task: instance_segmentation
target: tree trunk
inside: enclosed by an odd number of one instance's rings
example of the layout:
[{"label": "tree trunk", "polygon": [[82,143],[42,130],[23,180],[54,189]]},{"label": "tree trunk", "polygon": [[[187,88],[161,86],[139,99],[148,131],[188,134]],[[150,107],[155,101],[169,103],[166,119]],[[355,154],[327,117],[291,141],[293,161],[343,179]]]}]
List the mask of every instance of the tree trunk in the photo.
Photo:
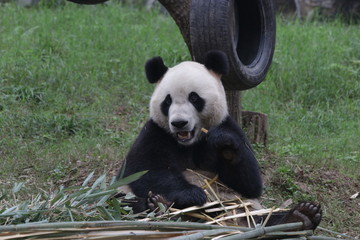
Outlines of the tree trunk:
[{"label": "tree trunk", "polygon": [[226,90],[226,95],[229,111],[230,116],[241,125],[242,121],[241,114],[241,95],[240,91],[236,90]]},{"label": "tree trunk", "polygon": [[164,6],[175,21],[180,30],[180,31],[189,50],[192,57],[192,52],[190,36],[190,14],[191,0],[159,0],[160,3]]}]

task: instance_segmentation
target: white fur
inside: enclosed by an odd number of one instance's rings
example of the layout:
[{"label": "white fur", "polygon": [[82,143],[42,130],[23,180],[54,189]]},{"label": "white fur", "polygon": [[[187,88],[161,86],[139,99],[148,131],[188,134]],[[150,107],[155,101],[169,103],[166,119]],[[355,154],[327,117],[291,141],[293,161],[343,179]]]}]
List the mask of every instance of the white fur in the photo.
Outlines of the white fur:
[{"label": "white fur", "polygon": [[[225,93],[219,76],[208,70],[204,65],[194,62],[182,62],[168,70],[162,79],[158,82],[151,99],[150,104],[150,116],[157,124],[171,133],[175,135],[175,130],[171,124],[172,121],[179,121],[184,120],[189,122],[186,127],[186,131],[190,131],[195,128],[195,135],[194,139],[186,144],[191,144],[199,139],[201,128],[210,128],[218,125],[228,116],[228,112]],[[196,92],[199,96],[205,100],[205,108],[199,113],[189,101],[188,98],[190,92]],[[161,112],[161,103],[169,93],[172,99],[172,103],[170,107],[168,117]]]}]

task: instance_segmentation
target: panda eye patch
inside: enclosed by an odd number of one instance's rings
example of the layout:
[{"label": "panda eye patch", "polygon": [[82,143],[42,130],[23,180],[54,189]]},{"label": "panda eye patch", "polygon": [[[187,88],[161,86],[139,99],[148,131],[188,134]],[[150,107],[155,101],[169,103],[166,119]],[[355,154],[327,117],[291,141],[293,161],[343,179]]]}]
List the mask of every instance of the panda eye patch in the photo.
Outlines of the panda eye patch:
[{"label": "panda eye patch", "polygon": [[189,102],[193,104],[193,105],[199,113],[200,112],[203,110],[203,109],[205,105],[205,100],[199,96],[196,92],[191,92],[188,97]]},{"label": "panda eye patch", "polygon": [[171,104],[172,104],[172,99],[170,95],[169,93],[165,98],[161,104],[161,107],[160,105],[162,113],[166,116],[168,116],[168,112]]},{"label": "panda eye patch", "polygon": [[171,105],[172,103],[172,99],[169,93],[164,100],[163,103],[167,105]]},{"label": "panda eye patch", "polygon": [[190,93],[188,98],[191,103],[194,103],[200,98],[198,94],[194,92],[192,92]]}]

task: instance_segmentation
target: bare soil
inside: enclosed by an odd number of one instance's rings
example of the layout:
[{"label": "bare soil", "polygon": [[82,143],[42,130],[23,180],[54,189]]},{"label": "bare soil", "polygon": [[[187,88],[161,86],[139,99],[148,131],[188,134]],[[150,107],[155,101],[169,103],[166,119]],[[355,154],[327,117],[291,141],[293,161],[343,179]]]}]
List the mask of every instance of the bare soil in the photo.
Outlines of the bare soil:
[{"label": "bare soil", "polygon": [[[356,239],[360,239],[360,176],[353,178],[340,173],[334,169],[330,169],[325,166],[321,168],[315,168],[309,165],[298,165],[295,158],[283,159],[276,158],[268,154],[263,161],[262,166],[266,188],[263,200],[265,204],[280,204],[289,198],[295,203],[302,200],[312,200],[320,203],[323,210],[323,218],[320,227],[347,235]],[[277,169],[284,166],[293,171],[289,174],[279,176]],[[333,237],[341,238],[343,236],[334,234]],[[287,188],[291,181],[291,189]],[[323,234],[325,232],[318,229]]]}]

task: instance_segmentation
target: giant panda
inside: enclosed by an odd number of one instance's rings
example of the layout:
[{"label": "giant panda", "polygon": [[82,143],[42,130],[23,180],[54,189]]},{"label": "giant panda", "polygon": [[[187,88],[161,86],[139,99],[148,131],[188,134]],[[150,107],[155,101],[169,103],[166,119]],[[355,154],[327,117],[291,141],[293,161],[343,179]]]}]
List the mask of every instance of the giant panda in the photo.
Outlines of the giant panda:
[{"label": "giant panda", "polygon": [[[166,67],[160,57],[151,58],[145,65],[146,76],[150,83],[155,83],[156,87],[150,101],[150,117],[127,155],[124,176],[147,170],[149,171],[138,180],[130,184],[131,189],[135,195],[141,198],[147,198],[149,192],[161,195],[170,202],[174,203],[174,207],[182,208],[195,205],[201,205],[205,203],[207,197],[202,189],[187,182],[182,173],[188,168],[205,170],[217,173],[221,181],[247,198],[255,198],[260,196],[263,188],[257,161],[243,132],[235,121],[229,116],[225,92],[221,82],[221,76],[227,73],[229,68],[226,55],[219,51],[211,51],[206,56],[204,65],[196,62],[183,62],[171,68]],[[208,129],[208,134],[203,133],[200,129]]]},{"label": "giant panda", "polygon": [[[148,172],[139,179],[128,185],[139,200],[134,206],[134,210],[138,212],[153,208],[157,201],[165,202],[171,204],[176,208],[182,208],[203,204],[207,201],[204,190],[188,181],[184,174],[187,169],[202,170],[217,174],[220,181],[246,198],[258,198],[264,189],[258,164],[252,149],[239,125],[229,115],[224,87],[221,82],[221,77],[227,73],[229,69],[227,57],[222,51],[209,51],[206,56],[203,64],[191,61],[183,62],[169,69],[160,57],[151,58],[145,65],[145,73],[149,82],[156,85],[150,101],[150,118],[142,129],[126,157],[123,167],[120,171],[117,178],[128,176],[141,171],[148,170]],[[205,134],[201,129],[206,129]]]}]

